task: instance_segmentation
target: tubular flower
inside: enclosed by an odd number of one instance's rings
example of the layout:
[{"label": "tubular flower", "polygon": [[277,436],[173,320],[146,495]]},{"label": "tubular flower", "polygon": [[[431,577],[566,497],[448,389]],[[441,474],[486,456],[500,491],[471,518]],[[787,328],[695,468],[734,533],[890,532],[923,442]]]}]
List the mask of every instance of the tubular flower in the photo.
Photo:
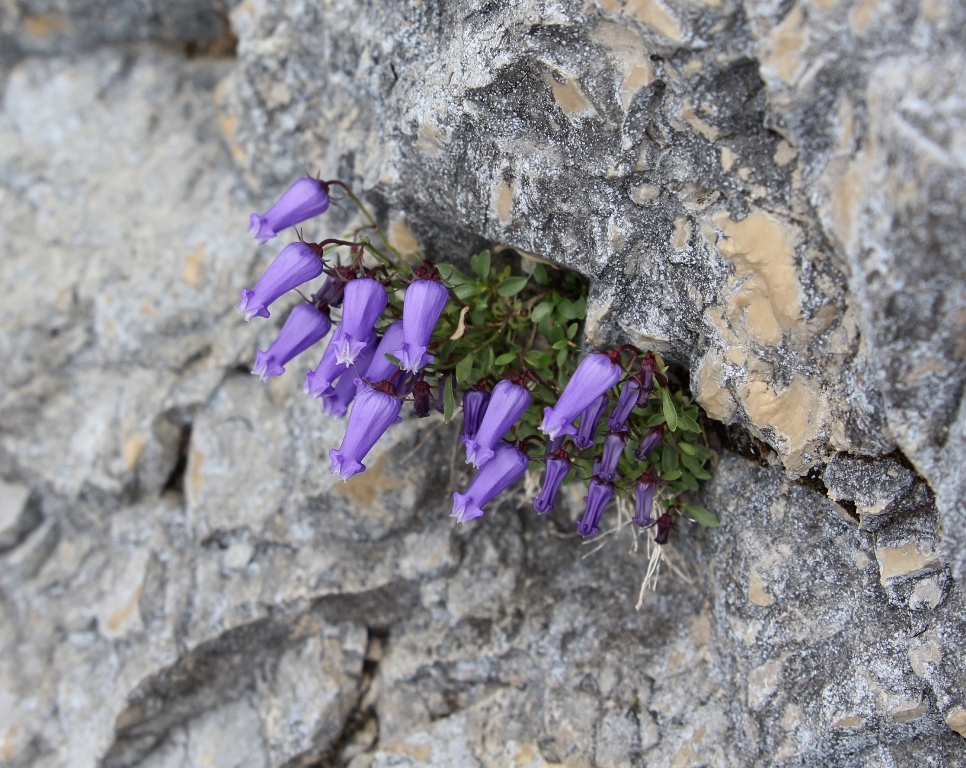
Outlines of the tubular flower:
[{"label": "tubular flower", "polygon": [[622,367],[617,363],[613,362],[608,354],[596,352],[590,354],[582,360],[554,407],[545,409],[540,431],[552,438],[560,434],[574,435],[577,431],[572,424],[578,415],[618,381],[622,373]]},{"label": "tubular flower", "polygon": [[663,424],[651,428],[639,447],[634,452],[635,457],[642,461],[646,460],[648,456],[663,440],[664,428]]},{"label": "tubular flower", "polygon": [[629,437],[627,430],[617,432],[612,431],[607,434],[604,441],[604,446],[599,468],[597,473],[602,480],[612,481],[617,478],[616,469]]},{"label": "tubular flower", "polygon": [[324,262],[313,249],[301,242],[288,245],[280,252],[252,289],[243,288],[237,308],[244,316],[246,321],[255,316],[270,317],[268,306],[282,295],[319,276],[323,272]]},{"label": "tubular flower", "polygon": [[561,486],[571,468],[571,463],[565,451],[559,451],[547,458],[547,465],[543,485],[538,496],[532,499],[534,506],[538,513],[544,514],[554,509],[554,502]]},{"label": "tubular flower", "polygon": [[282,230],[324,213],[329,206],[328,186],[319,180],[305,177],[293,183],[265,215],[251,214],[248,233],[259,243],[263,243],[272,238]]},{"label": "tubular flower", "polygon": [[346,368],[336,362],[336,345],[332,342],[339,335],[341,322],[337,327],[324,352],[316,369],[308,371],[302,391],[316,398],[322,397],[327,393],[331,394],[334,383]]},{"label": "tubular flower", "polygon": [[581,519],[577,521],[577,529],[579,534],[584,537],[595,535],[599,530],[599,522],[603,511],[614,495],[615,488],[611,483],[602,481],[596,476],[590,480],[588,494],[585,498],[587,505],[585,512]]},{"label": "tubular flower", "polygon": [[347,367],[353,364],[360,353],[366,346],[376,322],[388,303],[388,298],[386,290],[381,283],[371,278],[358,278],[349,281],[345,287],[343,314],[338,333],[334,335],[331,343],[335,345],[336,361]]},{"label": "tubular flower", "polygon": [[368,367],[373,357],[375,350],[373,337],[372,343],[361,353],[355,365],[347,369],[340,368],[342,372],[335,383],[321,395],[323,410],[327,414],[340,417],[346,414],[349,406],[357,394],[358,386]]},{"label": "tubular flower", "polygon": [[599,421],[609,401],[607,395],[602,395],[586,407],[582,413],[580,425],[573,439],[576,446],[584,451],[595,444],[595,437]]},{"label": "tubular flower", "polygon": [[502,441],[494,447],[491,459],[483,465],[471,482],[465,494],[454,493],[454,505],[452,515],[461,523],[480,517],[484,514],[482,507],[509,487],[523,476],[529,464],[529,460],[526,455],[512,444]]},{"label": "tubular flower", "polygon": [[612,414],[608,417],[607,422],[612,430],[617,431],[623,430],[633,409],[639,402],[640,385],[635,379],[630,379],[624,385],[622,389],[616,406]]},{"label": "tubular flower", "polygon": [[434,360],[434,356],[427,354],[427,346],[434,328],[449,298],[449,290],[439,282],[432,280],[416,280],[410,284],[405,293],[403,315],[403,344],[392,353],[399,359],[403,370],[415,373]]},{"label": "tubular flower", "polygon": [[473,438],[468,440],[464,438],[463,442],[467,449],[467,462],[479,467],[485,465],[494,455],[493,448],[522,415],[530,405],[531,395],[525,387],[507,380],[502,380],[495,386],[477,433]]},{"label": "tubular flower", "polygon": [[463,428],[461,434],[462,441],[467,445],[476,437],[488,403],[490,399],[490,393],[480,389],[474,389],[464,393],[462,402],[463,410]]},{"label": "tubular flower", "polygon": [[367,385],[362,387],[356,397],[341,446],[338,450],[333,449],[329,452],[332,469],[332,474],[345,481],[350,477],[365,470],[362,460],[372,447],[390,426],[400,421],[401,401],[392,395]]},{"label": "tubular flower", "polygon": [[264,380],[284,373],[284,365],[296,356],[322,339],[330,331],[331,323],[330,317],[310,304],[302,303],[294,307],[285,322],[279,334],[267,351],[258,350],[252,373],[258,375]]},{"label": "tubular flower", "polygon": [[393,323],[387,327],[376,349],[375,354],[364,378],[368,381],[375,383],[392,379],[393,375],[400,369],[386,357],[386,353],[392,353],[391,350],[395,349],[402,340],[403,324],[401,320]]},{"label": "tubular flower", "polygon": [[332,307],[337,307],[341,306],[343,299],[343,294],[346,283],[344,279],[328,275],[319,290],[312,297],[313,303],[320,304],[327,304]]},{"label": "tubular flower", "polygon": [[647,470],[636,480],[635,499],[635,514],[632,522],[641,527],[648,527],[656,521],[651,517],[653,502],[656,490],[656,481],[651,471]]}]

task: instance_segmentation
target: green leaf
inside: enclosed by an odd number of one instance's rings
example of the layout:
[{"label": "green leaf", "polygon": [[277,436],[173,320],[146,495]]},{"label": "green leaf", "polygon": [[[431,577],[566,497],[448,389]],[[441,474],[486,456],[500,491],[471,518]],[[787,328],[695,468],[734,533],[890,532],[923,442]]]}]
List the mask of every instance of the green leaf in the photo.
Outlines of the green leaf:
[{"label": "green leaf", "polygon": [[456,406],[452,376],[447,376],[444,391],[444,420],[447,424],[451,421],[454,415]]},{"label": "green leaf", "polygon": [[536,283],[542,286],[548,285],[549,278],[545,265],[537,263],[533,268],[532,275]]},{"label": "green leaf", "polygon": [[454,287],[453,291],[461,301],[465,302],[479,292],[480,288],[479,284],[474,282],[469,282],[464,284]]},{"label": "green leaf", "polygon": [[679,416],[680,426],[687,431],[696,433],[700,433],[701,429],[697,422],[685,412],[682,412]]},{"label": "green leaf", "polygon": [[567,339],[562,339],[552,344],[552,349],[557,350],[566,350],[569,345]]},{"label": "green leaf", "polygon": [[485,250],[471,257],[471,266],[473,270],[481,279],[485,280],[489,275],[491,263],[491,255],[489,250]]},{"label": "green leaf", "polygon": [[711,478],[711,474],[707,470],[703,468],[698,468],[692,471],[692,475],[699,480],[707,480]]},{"label": "green leaf", "polygon": [[644,423],[644,426],[649,428],[660,425],[665,423],[665,418],[663,413],[658,413],[650,415]]},{"label": "green leaf", "polygon": [[714,513],[707,509],[701,506],[688,504],[684,504],[683,508],[687,511],[694,521],[704,526],[709,527],[716,528],[720,526],[720,521]]},{"label": "green leaf", "polygon": [[577,315],[575,310],[574,303],[568,299],[564,298],[558,302],[557,309],[558,313],[562,319],[568,321],[577,319]]},{"label": "green leaf", "polygon": [[570,341],[574,338],[579,330],[579,323],[572,323],[567,330],[567,337]]},{"label": "green leaf", "polygon": [[520,292],[527,284],[528,278],[524,276],[508,277],[497,286],[497,292],[500,296],[507,297],[512,296]]},{"label": "green leaf", "polygon": [[564,366],[569,356],[569,349],[566,347],[560,349],[557,355],[556,362],[558,368],[563,369]]},{"label": "green leaf", "polygon": [[566,339],[563,326],[556,324],[552,327],[548,338],[549,342],[553,345]]},{"label": "green leaf", "polygon": [[661,394],[663,409],[663,414],[669,430],[674,432],[678,425],[678,416],[670,392],[667,388],[661,387]]},{"label": "green leaf", "polygon": [[694,454],[699,460],[704,461],[710,458],[712,454],[711,450],[702,444],[693,444]]},{"label": "green leaf", "polygon": [[554,306],[553,302],[548,299],[537,304],[532,311],[530,317],[532,322],[539,323],[553,312]]},{"label": "green leaf", "polygon": [[669,482],[679,480],[682,476],[682,470],[678,469],[668,473],[662,473],[660,478],[664,481]]},{"label": "green leaf", "polygon": [[470,377],[472,373],[474,358],[474,354],[472,353],[465,356],[457,365],[455,369],[455,373],[456,377],[459,382],[466,382]]},{"label": "green leaf", "polygon": [[662,452],[662,459],[661,463],[662,469],[662,474],[665,474],[673,472],[678,468],[678,460],[679,454],[673,447],[665,446]]},{"label": "green leaf", "polygon": [[586,298],[582,295],[574,304],[574,311],[577,319],[581,320],[585,318],[586,310]]},{"label": "green leaf", "polygon": [[494,359],[494,365],[500,366],[508,364],[516,360],[517,358],[517,354],[512,352],[508,352],[500,355]]},{"label": "green leaf", "polygon": [[679,447],[682,453],[693,457],[695,453],[694,446],[688,443],[684,442],[679,442]]}]

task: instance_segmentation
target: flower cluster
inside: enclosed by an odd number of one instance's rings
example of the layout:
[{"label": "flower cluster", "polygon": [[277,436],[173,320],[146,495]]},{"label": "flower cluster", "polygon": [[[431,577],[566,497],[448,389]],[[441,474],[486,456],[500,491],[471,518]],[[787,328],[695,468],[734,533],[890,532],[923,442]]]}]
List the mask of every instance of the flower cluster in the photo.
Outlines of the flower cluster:
[{"label": "flower cluster", "polygon": [[[564,482],[587,481],[586,507],[576,526],[580,536],[597,535],[604,510],[619,494],[633,500],[633,524],[656,528],[655,542],[666,543],[676,517],[686,515],[706,525],[718,524],[712,512],[676,500],[708,475],[702,466],[711,453],[702,442],[697,408],[669,388],[665,365],[656,354],[631,347],[589,352],[575,365],[576,340],[584,310],[583,285],[575,276],[554,277],[540,264],[521,276],[493,268],[488,251],[472,258],[473,278],[454,267],[425,261],[410,270],[384,239],[378,245],[356,233],[352,238],[294,242],[284,247],[254,287],[242,290],[238,308],[245,318],[270,317],[269,306],[284,294],[324,276],[321,286],[293,308],[269,349],[256,353],[253,372],[264,380],[282,374],[290,359],[329,337],[318,363],[305,377],[304,389],[328,414],[349,417],[342,445],[329,451],[332,473],[344,481],[366,469],[364,458],[390,426],[400,421],[403,403],[410,400],[417,418],[440,410],[448,422],[455,415],[457,394],[462,389],[463,441],[466,463],[477,470],[464,493],[455,493],[452,516],[462,523],[482,516],[486,505],[522,478],[531,466],[545,465],[542,488],[532,502],[540,515],[552,511]],[[373,224],[365,208],[342,183],[300,178],[264,216],[252,214],[250,232],[259,243],[328,209],[331,189],[337,185]]]}]

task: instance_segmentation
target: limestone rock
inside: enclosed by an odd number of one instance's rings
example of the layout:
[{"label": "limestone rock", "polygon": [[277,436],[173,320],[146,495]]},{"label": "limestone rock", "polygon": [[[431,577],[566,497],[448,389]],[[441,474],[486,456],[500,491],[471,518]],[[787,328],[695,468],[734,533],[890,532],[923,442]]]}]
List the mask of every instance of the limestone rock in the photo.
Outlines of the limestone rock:
[{"label": "limestone rock", "polygon": [[[922,72],[944,71],[932,43],[959,34],[954,7],[932,2],[876,20],[871,3],[850,8],[847,23],[819,2],[791,6],[669,2],[363,4],[245,3],[234,12],[240,61],[190,60],[149,46],[94,51],[20,60],[4,77],[0,107],[0,354],[0,761],[15,768],[76,766],[491,765],[955,765],[964,762],[963,592],[954,575],[964,419],[956,409],[955,268],[934,269],[934,249],[954,247],[957,223],[943,196],[955,193],[957,81],[938,100]],[[307,164],[353,181],[371,195],[396,242],[458,254],[489,238],[571,265],[595,277],[595,338],[651,339],[692,370],[695,390],[716,417],[749,425],[793,471],[738,455],[723,441],[701,501],[721,514],[720,530],[678,530],[654,592],[634,611],[649,549],[626,529],[585,547],[572,531],[581,495],[575,490],[550,517],[536,517],[519,489],[464,527],[448,521],[448,490],[465,482],[454,432],[434,419],[399,424],[369,457],[370,470],[344,485],[328,475],[323,458],[341,433],[299,389],[311,351],[268,387],[247,374],[255,348],[268,343],[282,318],[245,324],[232,308],[239,288],[255,278],[272,254],[245,238],[246,217]],[[923,188],[931,195],[937,244],[910,259]],[[897,51],[917,98],[869,75]],[[929,291],[948,284],[936,327],[910,319]],[[888,179],[881,186],[840,182],[855,158]],[[904,189],[887,158],[907,141],[906,178],[925,181]],[[900,356],[941,366],[903,380]],[[930,484],[934,497],[893,448],[897,444]],[[871,216],[899,205],[912,219]],[[835,220],[846,197],[856,208]],[[323,225],[342,226],[336,209]]]}]

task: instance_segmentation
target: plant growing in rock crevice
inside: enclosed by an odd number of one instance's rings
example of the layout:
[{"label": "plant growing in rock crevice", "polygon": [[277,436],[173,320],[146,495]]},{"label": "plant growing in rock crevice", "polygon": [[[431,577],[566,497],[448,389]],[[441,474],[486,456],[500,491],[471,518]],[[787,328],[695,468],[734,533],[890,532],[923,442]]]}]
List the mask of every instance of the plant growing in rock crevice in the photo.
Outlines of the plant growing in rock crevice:
[{"label": "plant growing in rock crevice", "polygon": [[368,224],[347,238],[287,245],[253,288],[243,289],[238,307],[247,319],[270,316],[269,307],[279,296],[324,275],[324,282],[291,312],[273,345],[257,354],[253,372],[265,379],[282,374],[289,360],[331,334],[318,365],[306,375],[304,390],[321,401],[325,413],[349,416],[344,442],[329,452],[333,474],[345,480],[365,470],[364,458],[381,435],[399,420],[404,400],[420,418],[437,409],[449,423],[461,409],[467,462],[479,470],[464,493],[454,493],[453,515],[460,523],[482,516],[486,504],[522,478],[531,464],[546,465],[542,489],[532,500],[538,513],[551,511],[562,483],[587,481],[586,510],[576,524],[581,536],[597,535],[602,513],[615,497],[633,500],[633,524],[655,530],[654,542],[666,544],[677,519],[686,518],[711,527],[719,524],[713,513],[681,499],[710,476],[704,466],[710,457],[697,406],[669,385],[665,365],[658,354],[628,345],[581,355],[579,345],[586,308],[586,285],[578,275],[529,260],[517,270],[484,251],[473,256],[466,272],[454,265],[423,260],[413,267],[388,242],[361,201],[342,182],[299,179],[264,216],[252,215],[250,233],[260,242],[325,211],[336,188],[355,204]]}]

